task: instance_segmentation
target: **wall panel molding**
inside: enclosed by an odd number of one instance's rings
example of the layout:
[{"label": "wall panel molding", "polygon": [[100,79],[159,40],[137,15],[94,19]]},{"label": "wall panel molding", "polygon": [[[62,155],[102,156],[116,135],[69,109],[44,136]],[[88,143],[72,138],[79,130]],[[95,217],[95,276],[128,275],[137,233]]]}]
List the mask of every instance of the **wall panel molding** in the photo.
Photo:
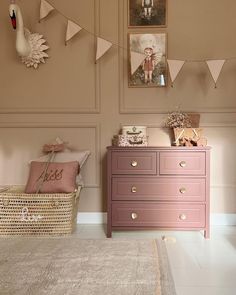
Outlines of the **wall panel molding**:
[{"label": "wall panel molding", "polygon": [[[125,105],[124,89],[123,91],[121,88],[119,97],[120,103],[119,102],[120,108],[120,114],[166,114],[169,112],[168,108],[164,109],[165,108],[143,108],[145,107],[138,108],[127,108]],[[232,113],[236,113],[236,108],[218,108],[210,107],[198,108],[194,107],[194,113],[195,112],[202,113],[202,114],[213,113],[226,113],[224,114]],[[188,112],[192,112],[193,110],[193,109],[186,109],[183,111]],[[120,88],[124,87],[124,83],[122,81]]]},{"label": "wall panel molding", "polygon": [[[201,122],[199,128],[236,128],[236,121],[234,122],[219,122],[205,123],[201,124]],[[147,126],[147,128],[153,128],[164,129],[168,129],[162,125],[164,124],[162,123],[157,124],[153,123],[139,122],[140,123],[136,123],[136,125]],[[127,125],[133,125],[133,122],[128,122],[124,123],[124,122],[120,124],[120,127]]]},{"label": "wall panel molding", "polygon": [[[126,64],[126,57],[128,54],[128,50],[122,49],[128,47],[127,40],[127,35],[126,33],[128,25],[127,18],[128,13],[127,2],[126,0],[119,0],[119,24],[118,29],[119,42],[120,46],[118,54],[119,62],[119,110],[120,114],[164,114],[169,112],[169,106],[165,107],[146,106],[146,107],[141,106],[140,108],[135,105],[131,107],[127,107],[126,102],[125,89],[128,85],[128,81],[124,81],[128,71],[128,64]],[[190,109],[184,109],[185,112],[192,112],[192,111],[200,113],[236,113],[236,107],[216,107],[212,106],[210,107],[194,107]],[[146,33],[139,28],[135,28],[131,30],[129,29],[127,30],[131,33],[140,32]],[[167,32],[168,37],[168,26],[165,30],[160,30],[157,32]],[[168,84],[166,88],[170,88],[170,78]],[[145,32],[156,32],[149,30]],[[156,90],[158,96],[158,86]],[[168,51],[167,54],[168,57]]]},{"label": "wall panel molding", "polygon": [[[99,114],[101,111],[101,82],[100,67],[99,63],[94,66],[94,106],[90,108],[86,108],[64,107],[59,108],[55,106],[50,108],[46,107],[42,107],[28,108],[25,107],[21,108],[20,107],[14,108],[0,108],[0,114],[49,114],[47,113],[56,114]],[[100,31],[100,0],[94,0],[94,31],[96,35],[99,35]],[[94,36],[94,42],[96,42],[96,38]]]},{"label": "wall panel molding", "polygon": [[236,189],[236,184],[234,183],[227,183],[229,184],[225,183],[227,184],[212,184],[211,187],[213,189]]},{"label": "wall panel molding", "polygon": [[34,129],[41,128],[53,128],[57,129],[61,128],[78,129],[93,129],[95,134],[94,143],[95,141],[95,155],[94,153],[95,161],[95,165],[96,166],[95,173],[95,182],[91,183],[86,183],[84,188],[100,188],[101,186],[101,167],[100,162],[101,156],[100,135],[101,137],[100,130],[100,125],[101,124],[92,122],[92,123],[70,122],[0,122],[0,130],[9,128],[13,129],[22,128],[30,128]]}]

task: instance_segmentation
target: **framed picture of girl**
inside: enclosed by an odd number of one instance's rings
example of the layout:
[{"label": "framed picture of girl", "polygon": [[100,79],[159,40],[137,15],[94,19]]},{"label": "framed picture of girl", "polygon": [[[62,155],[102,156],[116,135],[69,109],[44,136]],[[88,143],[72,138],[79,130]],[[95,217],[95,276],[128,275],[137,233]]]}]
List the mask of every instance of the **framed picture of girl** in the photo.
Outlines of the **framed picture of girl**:
[{"label": "framed picture of girl", "polygon": [[167,44],[167,40],[166,33],[129,33],[128,36],[128,49],[129,70],[128,81],[129,87],[162,87],[166,86],[167,82],[167,64],[166,60]]},{"label": "framed picture of girl", "polygon": [[166,27],[167,25],[167,0],[128,0],[128,26],[131,27]]}]

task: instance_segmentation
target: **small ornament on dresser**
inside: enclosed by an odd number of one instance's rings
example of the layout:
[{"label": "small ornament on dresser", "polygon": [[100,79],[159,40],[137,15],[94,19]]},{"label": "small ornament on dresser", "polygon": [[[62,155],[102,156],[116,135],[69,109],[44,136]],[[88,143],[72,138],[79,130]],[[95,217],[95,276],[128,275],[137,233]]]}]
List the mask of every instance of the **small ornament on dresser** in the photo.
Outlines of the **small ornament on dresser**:
[{"label": "small ornament on dresser", "polygon": [[174,111],[176,112],[169,113],[165,123],[165,126],[171,128],[173,131],[174,136],[173,145],[178,146],[185,146],[189,147],[194,146],[206,146],[207,142],[206,138],[202,137],[203,130],[199,128],[199,126],[200,114],[190,113],[190,114],[179,111]]},{"label": "small ornament on dresser", "polygon": [[134,125],[130,126],[131,125],[127,126],[123,126],[122,129],[122,134],[125,135],[131,135],[142,136],[146,136],[147,132],[147,127],[145,126],[132,126]]},{"label": "small ornament on dresser", "polygon": [[138,146],[147,146],[148,144],[148,137],[146,134],[146,129],[148,129],[144,126],[137,126],[131,125],[133,126],[124,126],[122,127],[121,134],[115,135],[114,136],[112,140],[112,145],[115,146],[131,147]]},{"label": "small ornament on dresser", "polygon": [[176,112],[169,113],[165,123],[165,126],[171,128],[188,128],[192,127],[192,124],[190,116],[186,113],[178,111],[174,111]]}]

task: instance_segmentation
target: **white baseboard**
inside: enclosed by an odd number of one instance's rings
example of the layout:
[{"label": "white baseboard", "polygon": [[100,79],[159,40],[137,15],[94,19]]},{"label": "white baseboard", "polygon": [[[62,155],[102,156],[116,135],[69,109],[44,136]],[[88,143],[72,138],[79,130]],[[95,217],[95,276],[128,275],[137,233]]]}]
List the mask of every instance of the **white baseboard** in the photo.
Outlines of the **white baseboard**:
[{"label": "white baseboard", "polygon": [[95,212],[79,212],[77,216],[77,224],[103,224],[107,223],[107,213]]},{"label": "white baseboard", "polygon": [[[107,213],[95,212],[79,212],[78,214],[77,223],[80,224],[103,224],[107,223]],[[236,225],[236,214],[211,214],[210,219],[210,225],[227,225],[231,226]]]},{"label": "white baseboard", "polygon": [[236,214],[211,214],[210,219],[210,224],[213,225],[227,225],[232,226],[236,225]]}]

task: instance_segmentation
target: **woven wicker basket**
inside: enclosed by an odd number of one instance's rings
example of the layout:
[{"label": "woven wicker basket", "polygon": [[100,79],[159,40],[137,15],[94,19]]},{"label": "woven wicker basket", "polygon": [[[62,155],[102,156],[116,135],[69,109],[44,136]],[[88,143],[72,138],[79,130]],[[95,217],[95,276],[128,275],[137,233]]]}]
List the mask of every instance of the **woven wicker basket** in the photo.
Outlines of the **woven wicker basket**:
[{"label": "woven wicker basket", "polygon": [[46,235],[63,235],[72,233],[76,220],[78,199],[80,191],[80,187],[75,193],[63,194],[64,193],[47,194],[25,194],[23,187],[15,186],[5,192],[0,193],[0,235]]}]

